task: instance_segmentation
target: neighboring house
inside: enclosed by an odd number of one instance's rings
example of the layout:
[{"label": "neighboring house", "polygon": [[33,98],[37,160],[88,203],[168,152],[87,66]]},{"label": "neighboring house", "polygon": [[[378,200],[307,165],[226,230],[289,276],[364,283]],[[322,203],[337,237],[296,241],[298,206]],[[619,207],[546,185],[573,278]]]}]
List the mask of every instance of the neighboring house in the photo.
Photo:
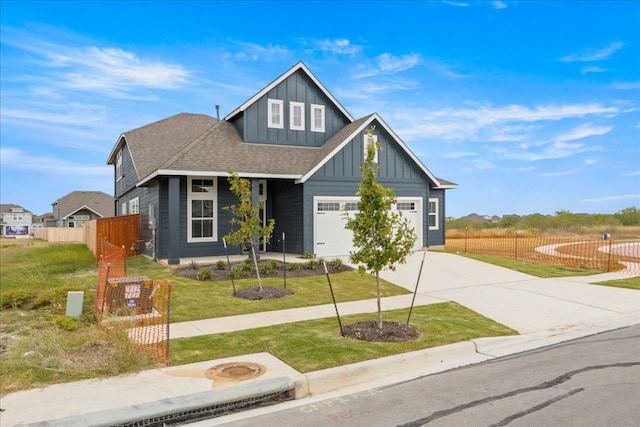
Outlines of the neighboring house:
[{"label": "neighboring house", "polygon": [[146,253],[175,265],[183,258],[224,255],[223,237],[232,230],[230,214],[224,207],[238,203],[237,199],[230,191],[227,179],[231,170],[252,181],[254,202],[264,201],[263,220],[275,218],[275,231],[270,241],[263,244],[262,251],[282,251],[285,243],[287,253],[313,253],[321,257],[344,255],[353,250],[351,231],[345,230],[343,212],[356,208],[367,130],[374,124],[376,137],[381,144],[377,160],[380,165],[379,183],[394,189],[398,202],[393,209],[402,211],[410,220],[418,236],[415,249],[444,244],[445,189],[457,188],[457,184],[435,177],[376,112],[355,120],[348,112],[302,63],[298,63],[221,120],[202,114],[182,113],[121,134],[106,162],[115,166],[115,195],[118,215],[131,213],[133,207],[141,216],[140,238],[151,243],[155,229],[155,242],[146,246]]},{"label": "neighboring house", "polygon": [[0,204],[1,221],[0,222],[2,236],[9,237],[30,237],[32,230],[32,213],[29,211],[18,205],[12,204]]},{"label": "neighboring house", "polygon": [[99,218],[114,216],[114,198],[111,196],[99,191],[74,191],[52,203],[53,211],[53,221],[49,220],[45,220],[45,226],[68,227],[81,227],[88,221]]}]

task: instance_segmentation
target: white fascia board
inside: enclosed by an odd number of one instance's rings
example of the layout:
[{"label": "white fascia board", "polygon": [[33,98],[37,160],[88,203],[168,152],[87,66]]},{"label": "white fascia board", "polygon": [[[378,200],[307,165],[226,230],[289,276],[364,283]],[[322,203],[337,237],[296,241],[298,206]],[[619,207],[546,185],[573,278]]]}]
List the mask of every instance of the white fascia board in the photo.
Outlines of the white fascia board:
[{"label": "white fascia board", "polygon": [[[136,184],[137,187],[142,186],[148,182],[159,176],[187,176],[210,177],[228,177],[231,175],[227,172],[217,171],[204,171],[182,170],[157,170]],[[287,179],[296,180],[300,179],[300,175],[280,174],[256,173],[246,173],[238,172],[238,176],[242,178],[282,179]]]},{"label": "white fascia board", "polygon": [[124,143],[125,135],[123,134],[125,133],[121,134],[116,143],[112,149],[107,159],[107,164],[113,164],[115,161],[115,157],[117,152]]},{"label": "white fascia board", "polygon": [[351,115],[324,86],[302,62],[299,62],[291,68],[291,69],[284,73],[270,84],[257,93],[247,101],[223,118],[227,121],[239,113],[245,110],[268,92],[294,73],[300,69],[302,69],[308,76],[347,118],[352,122],[355,121]]}]

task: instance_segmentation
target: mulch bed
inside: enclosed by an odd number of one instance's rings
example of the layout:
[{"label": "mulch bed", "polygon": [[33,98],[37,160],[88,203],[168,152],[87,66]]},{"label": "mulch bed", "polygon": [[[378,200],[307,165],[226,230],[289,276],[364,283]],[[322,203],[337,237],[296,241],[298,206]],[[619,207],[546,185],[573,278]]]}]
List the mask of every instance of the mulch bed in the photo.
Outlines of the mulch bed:
[{"label": "mulch bed", "polygon": [[421,332],[417,329],[405,323],[384,321],[382,323],[382,328],[378,328],[378,321],[364,321],[344,326],[343,330],[345,337],[352,338],[358,340],[370,342],[402,342],[417,339],[421,336]]}]

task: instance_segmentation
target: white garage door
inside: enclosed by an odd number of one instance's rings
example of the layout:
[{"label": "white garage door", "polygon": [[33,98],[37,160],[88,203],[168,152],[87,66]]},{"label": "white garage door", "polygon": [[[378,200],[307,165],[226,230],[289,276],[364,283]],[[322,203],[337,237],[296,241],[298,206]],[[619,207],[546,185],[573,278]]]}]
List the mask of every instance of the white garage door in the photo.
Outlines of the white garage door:
[{"label": "white garage door", "polygon": [[[343,256],[354,250],[352,242],[352,231],[345,229],[345,212],[356,214],[358,198],[330,197],[315,197],[314,202],[314,253],[319,257]],[[409,223],[415,230],[417,237],[415,250],[420,250],[422,246],[422,198],[397,198],[397,204],[391,208],[395,211],[399,211],[409,219]]]}]

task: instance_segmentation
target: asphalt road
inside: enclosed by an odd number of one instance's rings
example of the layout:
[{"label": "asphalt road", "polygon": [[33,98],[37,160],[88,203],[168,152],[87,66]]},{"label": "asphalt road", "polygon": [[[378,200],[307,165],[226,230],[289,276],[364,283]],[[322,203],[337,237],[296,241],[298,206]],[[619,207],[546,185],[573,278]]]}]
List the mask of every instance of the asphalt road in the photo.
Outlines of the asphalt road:
[{"label": "asphalt road", "polygon": [[631,327],[603,333],[479,364],[366,391],[324,399],[304,399],[199,423],[198,427],[207,425],[279,427],[294,426],[314,427],[341,426],[401,426],[405,427],[432,426],[633,426],[640,426],[640,324]]}]

